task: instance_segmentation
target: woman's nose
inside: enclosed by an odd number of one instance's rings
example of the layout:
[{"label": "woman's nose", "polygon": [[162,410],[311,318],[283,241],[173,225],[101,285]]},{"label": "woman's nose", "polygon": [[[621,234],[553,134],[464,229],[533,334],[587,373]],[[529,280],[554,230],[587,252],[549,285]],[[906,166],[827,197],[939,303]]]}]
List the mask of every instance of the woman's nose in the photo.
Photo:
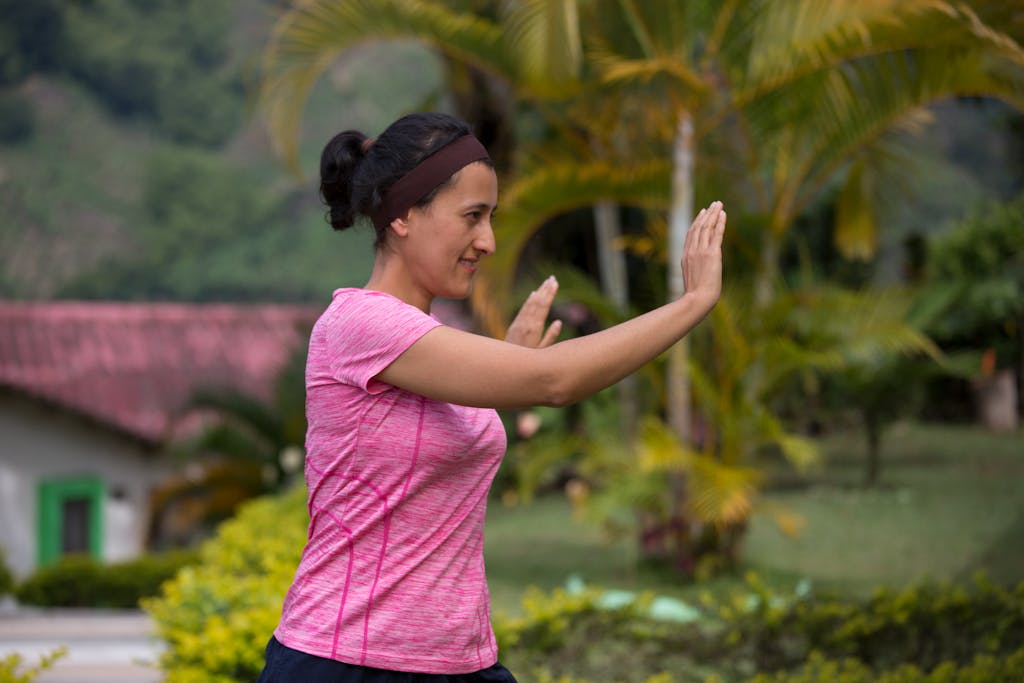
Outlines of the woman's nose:
[{"label": "woman's nose", "polygon": [[480,226],[480,231],[474,242],[474,247],[479,251],[485,254],[489,255],[494,253],[496,246],[496,242],[493,229],[489,220]]}]

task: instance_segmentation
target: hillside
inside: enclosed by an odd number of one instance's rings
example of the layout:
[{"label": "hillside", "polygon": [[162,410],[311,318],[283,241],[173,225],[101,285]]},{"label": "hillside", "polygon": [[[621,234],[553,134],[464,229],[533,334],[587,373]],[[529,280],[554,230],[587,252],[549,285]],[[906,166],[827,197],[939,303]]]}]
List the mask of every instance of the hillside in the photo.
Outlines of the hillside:
[{"label": "hillside", "polygon": [[[372,249],[367,231],[333,234],[324,221],[315,181],[319,148],[335,131],[353,126],[374,135],[382,125],[441,93],[441,66],[424,48],[406,43],[367,48],[336,65],[312,94],[302,136],[302,179],[291,175],[272,155],[264,126],[253,106],[255,87],[254,66],[274,18],[275,3],[269,0],[190,2],[111,0],[86,6],[49,1],[23,4],[0,0],[0,6],[18,37],[0,51],[0,297],[21,299],[76,298],[210,300],[324,300],[335,287],[362,283],[369,271]],[[147,24],[176,11],[161,34]]]}]

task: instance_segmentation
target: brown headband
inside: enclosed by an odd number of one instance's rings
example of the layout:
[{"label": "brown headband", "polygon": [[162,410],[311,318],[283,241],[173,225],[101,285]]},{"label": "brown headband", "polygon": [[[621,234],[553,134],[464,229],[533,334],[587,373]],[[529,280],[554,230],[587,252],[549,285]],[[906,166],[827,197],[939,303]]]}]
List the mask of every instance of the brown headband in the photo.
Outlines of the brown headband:
[{"label": "brown headband", "polygon": [[371,214],[371,219],[378,230],[385,230],[394,219],[402,216],[420,200],[462,168],[476,161],[489,159],[489,155],[483,145],[472,135],[465,135],[457,139],[430,155],[392,185],[385,193],[380,208]]}]

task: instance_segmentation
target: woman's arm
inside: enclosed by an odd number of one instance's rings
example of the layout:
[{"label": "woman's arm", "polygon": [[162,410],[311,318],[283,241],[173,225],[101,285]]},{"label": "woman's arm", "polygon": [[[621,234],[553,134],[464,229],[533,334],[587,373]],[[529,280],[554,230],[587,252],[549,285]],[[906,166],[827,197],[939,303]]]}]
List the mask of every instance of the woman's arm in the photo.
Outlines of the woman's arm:
[{"label": "woman's arm", "polygon": [[597,333],[541,348],[529,348],[443,327],[428,332],[377,376],[382,381],[437,400],[469,406],[508,408],[536,405],[566,405],[579,400],[617,382],[669,348],[705,317],[720,297],[722,272],[721,245],[727,216],[718,201],[700,212],[688,233],[681,265],[687,289],[685,296],[638,317]]}]

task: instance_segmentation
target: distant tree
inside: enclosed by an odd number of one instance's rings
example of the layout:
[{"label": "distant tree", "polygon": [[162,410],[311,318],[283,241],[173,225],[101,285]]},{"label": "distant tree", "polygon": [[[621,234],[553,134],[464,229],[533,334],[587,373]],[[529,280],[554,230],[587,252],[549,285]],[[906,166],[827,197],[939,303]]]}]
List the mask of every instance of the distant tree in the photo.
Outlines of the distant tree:
[{"label": "distant tree", "polygon": [[64,17],[61,0],[35,0],[28,2],[17,0],[0,0],[0,16],[4,17],[0,25],[0,85],[16,83],[32,71],[53,69],[60,65],[64,52]]},{"label": "distant tree", "polygon": [[222,0],[150,0],[143,2],[128,0],[105,0],[101,2],[65,4],[64,15],[69,58],[63,64],[69,73],[89,86],[107,105],[110,110],[122,116],[151,118],[165,135],[180,142],[210,146],[220,144],[237,126],[242,114],[242,94],[226,62],[228,55],[227,39],[233,4]]},{"label": "distant tree", "polygon": [[14,143],[22,141],[32,136],[35,126],[35,116],[32,104],[24,97],[16,93],[8,92],[0,92],[0,143]]},{"label": "distant tree", "polygon": [[87,298],[205,300],[218,299],[237,300],[272,295],[271,290],[260,284],[261,274],[245,268],[244,264],[233,263],[231,268],[217,266],[225,261],[225,253],[256,242],[263,236],[280,228],[277,220],[283,211],[284,197],[267,191],[255,174],[208,152],[169,148],[153,155],[146,165],[141,202],[143,220],[134,226],[132,237],[136,247],[130,256],[104,264],[67,284],[59,294]]}]

